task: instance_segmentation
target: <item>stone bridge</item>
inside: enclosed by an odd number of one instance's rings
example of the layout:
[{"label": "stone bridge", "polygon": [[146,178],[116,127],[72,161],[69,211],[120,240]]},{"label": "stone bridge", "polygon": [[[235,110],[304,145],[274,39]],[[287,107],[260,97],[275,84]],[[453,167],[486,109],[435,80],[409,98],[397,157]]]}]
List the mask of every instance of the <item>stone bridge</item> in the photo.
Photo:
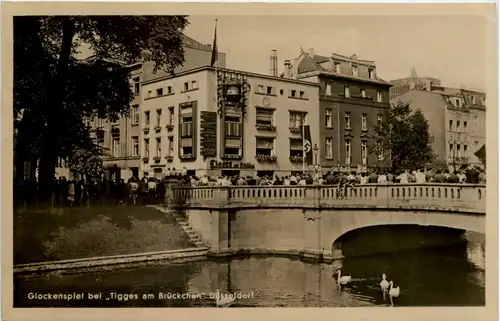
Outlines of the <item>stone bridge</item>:
[{"label": "stone bridge", "polygon": [[297,254],[308,258],[328,260],[342,258],[342,236],[350,232],[366,227],[404,225],[451,228],[460,231],[472,231],[485,234],[486,185],[457,184],[366,184],[350,189],[343,198],[338,196],[336,186],[242,186],[181,188],[173,189],[173,198],[181,201],[189,223],[206,241],[214,255],[227,255],[240,252]]}]

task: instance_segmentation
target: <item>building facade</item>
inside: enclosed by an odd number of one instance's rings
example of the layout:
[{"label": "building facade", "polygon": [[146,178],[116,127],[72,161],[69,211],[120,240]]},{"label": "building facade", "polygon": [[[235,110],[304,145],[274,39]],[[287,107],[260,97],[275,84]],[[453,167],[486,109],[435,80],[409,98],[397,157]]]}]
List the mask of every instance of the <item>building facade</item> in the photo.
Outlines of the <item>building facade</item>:
[{"label": "building facade", "polygon": [[[299,127],[303,118],[307,126],[309,119],[318,119],[318,85],[307,82],[220,68],[216,69],[207,66],[179,73],[173,76],[160,77],[143,82],[143,91],[155,93],[152,97],[145,97],[143,106],[142,139],[144,147],[141,151],[142,167],[142,175],[150,175],[162,176],[166,173],[184,170],[189,174],[198,176],[207,175],[283,175],[303,170],[302,154],[303,150],[302,135]],[[311,139],[313,144],[319,142],[319,129],[315,126],[311,126]],[[311,163],[304,170],[312,170]]]},{"label": "building facade", "polygon": [[316,55],[312,49],[307,52],[302,51],[300,56],[292,63],[286,60],[284,76],[315,82],[319,85],[319,113],[316,122],[319,128],[320,154],[321,166],[323,170],[329,170],[333,167],[341,167],[345,170],[365,170],[369,166],[375,165],[378,160],[382,160],[383,155],[377,155],[372,136],[374,128],[385,111],[390,108],[389,99],[389,89],[391,85],[377,76],[376,64],[372,61],[358,59],[356,55],[348,57],[332,53],[330,57]]},{"label": "building facade", "polygon": [[134,175],[136,178],[139,173],[140,159],[138,152],[138,138],[140,131],[139,124],[142,99],[141,83],[143,75],[143,63],[137,63],[130,66],[130,84],[133,90],[134,98],[131,104],[130,117],[121,116],[116,122],[112,123],[110,121],[101,119],[95,119],[93,126],[96,130],[96,139],[98,144],[109,150],[109,157],[103,158],[103,164],[106,179],[116,181],[122,179],[127,180]]},{"label": "building facade", "polygon": [[[130,82],[134,95],[134,99],[131,105],[130,117],[120,117],[117,122],[111,123],[106,120],[98,119],[94,120],[93,126],[96,130],[96,141],[103,147],[109,150],[110,157],[103,158],[103,163],[106,178],[114,181],[122,179],[127,180],[132,176],[139,177],[141,169],[144,163],[141,158],[144,156],[142,152],[145,148],[144,143],[144,136],[143,125],[146,120],[144,119],[145,115],[142,104],[149,98],[154,98],[159,93],[142,89],[142,83],[149,80],[164,77],[168,73],[160,69],[153,73],[154,65],[150,62],[139,62],[130,66]],[[212,51],[210,45],[204,45],[189,37],[184,36],[185,64],[174,69],[174,74],[187,70],[204,66],[210,63],[211,55]],[[225,66],[226,57],[225,53],[218,53],[218,65]]]},{"label": "building facade", "polygon": [[422,89],[414,89],[392,98],[392,102],[400,101],[410,103],[410,107],[414,110],[420,109],[429,123],[429,132],[433,139],[432,148],[438,159],[450,165],[465,161],[469,163],[478,165],[482,163],[474,154],[485,144],[486,110],[485,102],[486,97],[484,93],[458,88],[451,88],[432,84]]}]

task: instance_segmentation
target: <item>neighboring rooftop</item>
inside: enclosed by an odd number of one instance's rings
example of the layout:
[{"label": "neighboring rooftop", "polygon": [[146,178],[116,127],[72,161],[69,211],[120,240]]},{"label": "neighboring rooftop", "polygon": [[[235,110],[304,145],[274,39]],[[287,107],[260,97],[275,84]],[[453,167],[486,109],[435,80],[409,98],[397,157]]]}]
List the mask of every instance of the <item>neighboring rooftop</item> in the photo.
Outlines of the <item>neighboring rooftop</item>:
[{"label": "neighboring rooftop", "polygon": [[[290,66],[290,68],[296,68],[295,72],[288,72],[288,74],[300,79],[318,75],[332,76],[342,78],[358,81],[368,82],[389,85],[391,84],[377,76],[375,61],[359,59],[355,54],[348,56],[333,53],[329,56],[318,55],[314,53],[314,49],[309,49],[307,52],[301,49],[301,52],[299,58],[295,60],[295,66]],[[285,75],[287,74],[287,70],[285,70]]]}]

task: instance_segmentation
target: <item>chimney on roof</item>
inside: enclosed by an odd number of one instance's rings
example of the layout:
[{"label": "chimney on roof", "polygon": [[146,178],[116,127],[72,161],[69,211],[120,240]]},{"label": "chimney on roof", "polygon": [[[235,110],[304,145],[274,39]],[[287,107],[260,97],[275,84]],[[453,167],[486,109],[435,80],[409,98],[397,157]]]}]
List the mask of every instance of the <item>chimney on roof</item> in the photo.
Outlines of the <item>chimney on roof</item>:
[{"label": "chimney on roof", "polygon": [[307,51],[308,55],[312,57],[313,59],[315,55],[315,49],[313,48],[309,48]]},{"label": "chimney on roof", "polygon": [[425,89],[427,91],[431,91],[432,89],[432,84],[431,80],[427,79],[426,78]]},{"label": "chimney on roof", "polygon": [[291,70],[292,65],[291,64],[290,60],[285,60],[284,65],[285,68],[284,75],[285,78],[291,78],[292,75],[290,74],[292,73]]},{"label": "chimney on roof", "polygon": [[270,75],[276,77],[278,76],[278,63],[277,50],[273,50],[271,51],[270,60]]}]

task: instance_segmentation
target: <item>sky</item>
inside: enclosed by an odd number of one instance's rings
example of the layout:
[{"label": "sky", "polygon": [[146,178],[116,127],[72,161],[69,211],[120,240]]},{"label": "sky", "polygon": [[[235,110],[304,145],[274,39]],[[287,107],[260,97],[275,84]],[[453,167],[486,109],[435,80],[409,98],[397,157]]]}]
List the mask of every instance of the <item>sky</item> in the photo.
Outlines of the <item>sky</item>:
[{"label": "sky", "polygon": [[[279,73],[283,71],[283,63],[285,59],[293,59],[299,57],[301,46],[306,50],[313,47],[316,54],[327,56],[333,53],[349,56],[356,54],[359,59],[376,61],[377,75],[385,80],[389,80],[408,77],[413,66],[418,75],[441,79],[442,84],[451,87],[465,87],[473,90],[486,91],[487,85],[486,74],[488,70],[485,55],[489,39],[487,33],[488,22],[485,17],[472,15],[464,16],[451,15],[435,16],[354,15],[350,16],[281,16],[218,16],[217,39],[218,51],[226,53],[226,67],[259,73],[269,74],[269,57],[272,49],[277,50]],[[190,23],[184,32],[201,43],[213,44],[215,16],[189,16]]]}]

